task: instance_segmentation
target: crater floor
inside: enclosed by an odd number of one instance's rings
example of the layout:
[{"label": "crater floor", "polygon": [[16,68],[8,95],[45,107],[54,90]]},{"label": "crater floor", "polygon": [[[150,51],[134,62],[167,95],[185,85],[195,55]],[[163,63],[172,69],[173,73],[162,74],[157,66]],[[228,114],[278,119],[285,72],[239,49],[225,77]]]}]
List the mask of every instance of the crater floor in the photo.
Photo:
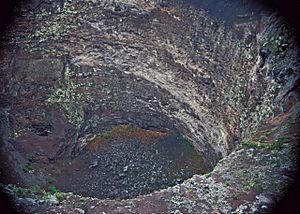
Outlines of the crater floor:
[{"label": "crater floor", "polygon": [[174,133],[164,133],[140,129],[121,126],[103,134],[103,136],[97,137],[88,143],[88,150],[83,151],[71,162],[62,167],[54,178],[54,182],[50,184],[54,185],[60,190],[66,192],[73,192],[85,196],[96,197],[102,199],[108,198],[113,199],[122,199],[135,197],[141,195],[148,194],[156,190],[163,189],[180,183],[196,174],[204,174],[206,171],[202,157],[189,142],[179,135]]}]

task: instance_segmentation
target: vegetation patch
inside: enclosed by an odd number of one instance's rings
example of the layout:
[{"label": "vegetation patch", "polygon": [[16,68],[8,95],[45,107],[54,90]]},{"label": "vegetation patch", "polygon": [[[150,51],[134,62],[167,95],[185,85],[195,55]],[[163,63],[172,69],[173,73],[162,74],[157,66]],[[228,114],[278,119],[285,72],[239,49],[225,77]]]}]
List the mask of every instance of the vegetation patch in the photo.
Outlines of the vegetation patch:
[{"label": "vegetation patch", "polygon": [[34,173],[34,170],[32,166],[33,157],[31,155],[28,159],[28,161],[24,167],[23,166],[23,171],[26,173]]},{"label": "vegetation patch", "polygon": [[266,137],[265,136],[261,136],[258,140],[246,140],[241,143],[241,145],[247,148],[256,148],[261,149],[276,150],[280,150],[287,145],[285,144],[289,142],[292,140],[291,137],[287,136],[282,136],[278,137],[275,141],[267,141]]},{"label": "vegetation patch", "polygon": [[30,198],[42,200],[47,200],[54,196],[60,203],[66,200],[66,194],[59,191],[55,186],[51,186],[47,189],[49,189],[49,191],[47,191],[37,186],[30,188],[27,189],[25,188],[18,187],[14,185],[10,185],[9,188],[11,191],[17,195],[17,197],[22,198]]},{"label": "vegetation patch", "polygon": [[[33,49],[36,43],[41,43],[46,42],[49,40],[57,41],[69,35],[71,31],[77,27],[71,24],[66,24],[69,20],[75,17],[79,13],[76,9],[71,3],[67,1],[64,6],[64,9],[58,13],[53,11],[49,12],[43,9],[43,10],[37,13],[31,14],[33,19],[39,22],[47,17],[48,19],[47,21],[43,21],[43,25],[38,25],[34,30],[24,36],[25,35],[17,35],[17,41],[21,40],[25,40],[27,49]],[[56,13],[57,14],[53,14],[53,12]]]},{"label": "vegetation patch", "polygon": [[285,40],[287,39],[282,36],[273,37],[275,36],[272,37],[266,41],[265,40],[262,44],[262,47],[266,48],[272,52],[273,54],[277,54],[281,53],[286,49],[288,45],[288,41]]},{"label": "vegetation patch", "polygon": [[75,125],[78,129],[83,121],[83,112],[79,104],[79,101],[81,97],[81,93],[77,93],[77,88],[73,81],[70,80],[69,75],[70,71],[68,67],[66,67],[65,72],[65,84],[63,84],[54,91],[54,93],[46,100],[51,104],[56,104],[60,106],[64,111],[70,123],[74,125]]}]

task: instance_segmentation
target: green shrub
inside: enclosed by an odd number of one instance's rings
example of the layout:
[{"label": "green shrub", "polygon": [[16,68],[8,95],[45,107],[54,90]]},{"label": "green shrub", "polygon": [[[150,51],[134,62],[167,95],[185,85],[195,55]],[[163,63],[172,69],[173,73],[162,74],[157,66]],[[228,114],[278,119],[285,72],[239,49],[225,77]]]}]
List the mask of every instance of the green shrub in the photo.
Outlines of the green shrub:
[{"label": "green shrub", "polygon": [[51,194],[55,194],[59,192],[59,190],[53,185],[49,186],[48,188]]},{"label": "green shrub", "polygon": [[56,192],[55,195],[57,199],[59,202],[64,202],[62,201],[66,200],[66,195],[64,193],[60,192]]}]

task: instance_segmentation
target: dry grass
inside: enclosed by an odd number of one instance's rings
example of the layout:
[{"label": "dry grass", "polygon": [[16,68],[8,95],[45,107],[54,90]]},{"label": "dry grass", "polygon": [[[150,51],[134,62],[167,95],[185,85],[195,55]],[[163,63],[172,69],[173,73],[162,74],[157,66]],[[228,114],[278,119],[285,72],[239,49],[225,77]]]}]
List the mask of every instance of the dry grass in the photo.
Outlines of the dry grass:
[{"label": "dry grass", "polygon": [[170,135],[170,133],[157,131],[143,129],[141,128],[137,128],[127,125],[122,125],[114,127],[110,130],[100,134],[94,139],[87,143],[87,149],[91,151],[96,151],[100,149],[107,143],[112,140],[119,139],[137,139],[141,141],[141,143],[151,143],[153,140],[158,139],[164,138]]}]

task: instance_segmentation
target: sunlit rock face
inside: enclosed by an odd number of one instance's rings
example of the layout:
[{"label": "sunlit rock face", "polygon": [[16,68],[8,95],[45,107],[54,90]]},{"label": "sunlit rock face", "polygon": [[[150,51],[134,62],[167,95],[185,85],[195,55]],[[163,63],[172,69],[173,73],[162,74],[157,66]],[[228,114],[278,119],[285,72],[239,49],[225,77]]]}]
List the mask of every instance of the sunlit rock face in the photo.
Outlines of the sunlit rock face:
[{"label": "sunlit rock face", "polygon": [[[94,1],[68,1],[62,4],[45,1],[22,6],[19,14],[3,39],[1,53],[1,96],[2,170],[5,175],[2,182],[28,188],[35,186],[52,191],[58,202],[67,201],[66,205],[58,208],[51,198],[34,204],[41,213],[46,210],[75,212],[74,207],[90,213],[104,211],[109,213],[174,212],[180,213],[221,211],[226,213],[246,209],[262,209],[261,197],[266,197],[272,201],[265,209],[271,209],[276,198],[289,181],[282,171],[293,171],[291,155],[295,149],[291,144],[296,142],[299,137],[296,132],[299,116],[298,48],[293,37],[292,30],[279,18],[271,12],[265,12],[261,6],[239,1],[150,1],[132,0]],[[91,199],[83,198],[81,208],[73,205],[80,201],[79,196],[65,195],[58,190],[99,198],[97,207]],[[118,199],[131,198],[150,193],[160,189],[165,189],[147,196],[120,202],[99,200],[104,198]],[[24,198],[28,192],[9,186],[11,193],[22,192]],[[190,176],[213,170],[211,174]],[[30,210],[24,202],[21,209]],[[28,197],[37,197],[33,190]],[[249,201],[244,209],[243,200]],[[190,149],[189,143],[195,147]],[[265,196],[265,192],[273,194]]]}]

